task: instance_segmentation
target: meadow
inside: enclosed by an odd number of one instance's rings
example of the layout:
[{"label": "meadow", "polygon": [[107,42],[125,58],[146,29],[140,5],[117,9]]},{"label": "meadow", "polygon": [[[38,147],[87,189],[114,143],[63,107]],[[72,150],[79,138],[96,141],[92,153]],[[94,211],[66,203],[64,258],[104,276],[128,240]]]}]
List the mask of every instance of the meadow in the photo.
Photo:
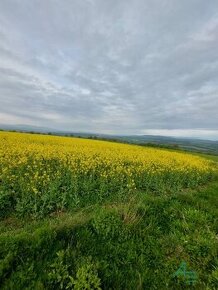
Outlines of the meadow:
[{"label": "meadow", "polygon": [[[216,158],[160,149],[93,140],[31,134],[0,132],[0,289],[185,289],[217,289],[217,211],[216,207],[218,186]],[[182,261],[186,261],[189,268],[195,270],[198,276],[195,284],[190,286],[184,278],[172,277]]]}]

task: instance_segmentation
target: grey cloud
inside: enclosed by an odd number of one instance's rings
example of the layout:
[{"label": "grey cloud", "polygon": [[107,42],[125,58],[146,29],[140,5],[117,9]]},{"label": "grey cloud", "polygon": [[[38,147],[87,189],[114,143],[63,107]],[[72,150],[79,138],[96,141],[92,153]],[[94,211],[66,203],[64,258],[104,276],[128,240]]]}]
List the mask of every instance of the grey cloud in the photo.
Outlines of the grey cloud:
[{"label": "grey cloud", "polygon": [[61,1],[55,0],[39,1],[0,0],[0,115],[5,117],[0,123],[7,122],[7,115],[22,123],[28,120],[31,124],[75,131],[85,131],[135,134],[150,130],[192,130],[196,129],[218,131],[218,49],[218,5],[215,1],[193,0],[176,1],[172,0],[121,0],[117,1],[85,0]]}]

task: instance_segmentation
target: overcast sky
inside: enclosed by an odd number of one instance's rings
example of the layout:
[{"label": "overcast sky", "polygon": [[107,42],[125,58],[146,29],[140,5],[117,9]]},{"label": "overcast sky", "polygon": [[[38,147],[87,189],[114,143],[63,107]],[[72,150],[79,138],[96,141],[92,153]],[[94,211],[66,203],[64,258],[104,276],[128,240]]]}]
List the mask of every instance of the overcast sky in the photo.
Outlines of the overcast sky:
[{"label": "overcast sky", "polygon": [[218,1],[213,0],[62,0],[0,0],[0,124],[26,124],[75,131],[124,134],[154,134],[214,138],[218,139]]}]

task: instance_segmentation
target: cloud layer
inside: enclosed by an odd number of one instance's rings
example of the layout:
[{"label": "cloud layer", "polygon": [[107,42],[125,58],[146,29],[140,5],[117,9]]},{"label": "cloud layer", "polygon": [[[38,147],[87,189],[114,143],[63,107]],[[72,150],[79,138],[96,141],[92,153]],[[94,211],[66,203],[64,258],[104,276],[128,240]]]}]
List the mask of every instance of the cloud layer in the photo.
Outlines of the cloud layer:
[{"label": "cloud layer", "polygon": [[86,131],[123,134],[141,134],[150,130],[157,132],[191,132],[198,131],[203,137],[206,131],[214,132],[213,137],[218,135],[218,2],[213,0],[112,0],[108,1],[96,0],[68,0],[64,1],[54,0],[22,0],[0,0],[0,123],[14,123],[29,124],[73,131]]}]

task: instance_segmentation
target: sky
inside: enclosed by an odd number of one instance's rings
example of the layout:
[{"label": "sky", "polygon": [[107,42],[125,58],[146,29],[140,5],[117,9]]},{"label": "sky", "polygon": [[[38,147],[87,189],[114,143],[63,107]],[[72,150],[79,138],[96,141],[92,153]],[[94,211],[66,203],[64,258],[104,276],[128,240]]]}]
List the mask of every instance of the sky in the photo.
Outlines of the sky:
[{"label": "sky", "polygon": [[0,0],[0,124],[24,124],[77,132],[90,132],[114,134],[147,134],[194,137],[218,139],[218,1],[210,0],[61,0]]}]

